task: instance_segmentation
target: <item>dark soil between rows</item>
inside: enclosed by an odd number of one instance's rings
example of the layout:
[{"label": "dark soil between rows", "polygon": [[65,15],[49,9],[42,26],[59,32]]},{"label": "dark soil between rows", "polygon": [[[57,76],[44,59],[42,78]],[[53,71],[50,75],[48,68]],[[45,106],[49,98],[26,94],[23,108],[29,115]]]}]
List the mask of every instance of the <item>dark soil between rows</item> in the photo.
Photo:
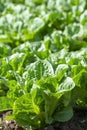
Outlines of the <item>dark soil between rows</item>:
[{"label": "dark soil between rows", "polygon": [[[82,110],[84,109],[80,110],[82,109],[78,110],[80,109],[75,109],[74,111],[74,115],[72,119],[67,122],[61,123],[62,122],[57,122],[43,129],[46,130],[87,130],[87,110]],[[1,129],[0,127],[0,130],[27,130],[27,128],[18,126],[15,121],[11,120],[12,121],[7,121],[5,120],[5,116],[11,113],[11,111],[6,112],[0,113],[0,116],[2,121],[0,125]]]}]

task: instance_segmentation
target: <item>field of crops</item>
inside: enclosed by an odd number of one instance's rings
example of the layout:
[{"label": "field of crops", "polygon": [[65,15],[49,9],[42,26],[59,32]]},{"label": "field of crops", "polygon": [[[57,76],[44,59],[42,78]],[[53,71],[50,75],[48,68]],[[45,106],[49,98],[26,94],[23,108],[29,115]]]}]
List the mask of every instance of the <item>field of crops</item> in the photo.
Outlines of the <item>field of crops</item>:
[{"label": "field of crops", "polygon": [[[6,117],[6,120],[15,120],[19,126],[23,126],[28,130],[35,130],[33,129],[41,130],[45,127],[50,125],[56,122],[67,122],[73,118],[74,114],[74,108],[83,109],[87,110],[87,0],[0,0],[0,112],[12,110],[12,114]],[[87,120],[84,121],[87,122]]]}]

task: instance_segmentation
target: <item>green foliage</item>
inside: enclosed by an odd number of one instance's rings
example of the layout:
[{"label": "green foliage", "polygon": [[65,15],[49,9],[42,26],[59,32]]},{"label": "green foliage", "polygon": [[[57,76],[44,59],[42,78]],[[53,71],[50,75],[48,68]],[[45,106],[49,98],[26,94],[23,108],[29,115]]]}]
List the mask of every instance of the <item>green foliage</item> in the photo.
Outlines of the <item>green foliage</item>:
[{"label": "green foliage", "polygon": [[78,105],[87,106],[87,28],[87,0],[77,0],[47,0],[18,0],[1,0],[0,3],[0,111],[9,110],[13,111],[12,115],[6,118],[16,120],[19,125],[34,129],[43,129],[43,127],[54,122],[59,121],[64,122],[69,120],[73,115],[73,106]]}]

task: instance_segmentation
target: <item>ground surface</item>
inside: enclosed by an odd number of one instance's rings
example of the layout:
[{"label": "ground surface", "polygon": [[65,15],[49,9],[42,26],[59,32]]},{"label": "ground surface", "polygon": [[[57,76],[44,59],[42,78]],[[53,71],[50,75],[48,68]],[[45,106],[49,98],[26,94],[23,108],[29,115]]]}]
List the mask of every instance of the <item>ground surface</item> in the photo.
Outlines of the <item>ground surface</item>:
[{"label": "ground surface", "polygon": [[[62,123],[56,122],[56,123],[49,126],[43,129],[46,130],[87,130],[87,110],[80,110],[76,109],[74,113],[74,115],[72,119],[70,121]],[[3,112],[5,113],[0,113],[0,116],[2,120],[1,127],[1,129],[0,130],[27,130],[27,128],[21,127],[18,126],[15,121],[7,121],[4,119],[7,114],[12,113],[10,112]]]}]

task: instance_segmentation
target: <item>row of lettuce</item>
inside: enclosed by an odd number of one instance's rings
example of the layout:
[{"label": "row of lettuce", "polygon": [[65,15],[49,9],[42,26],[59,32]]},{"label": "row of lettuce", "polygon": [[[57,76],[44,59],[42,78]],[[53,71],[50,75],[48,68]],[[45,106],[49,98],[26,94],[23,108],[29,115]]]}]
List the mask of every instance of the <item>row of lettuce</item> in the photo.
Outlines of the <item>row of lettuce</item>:
[{"label": "row of lettuce", "polygon": [[40,128],[40,129],[49,124],[51,124],[57,121],[61,121],[62,122],[67,121],[72,118],[73,114],[73,107],[80,106],[87,107],[87,33],[86,29],[87,23],[87,12],[86,7],[87,3],[86,0],[77,0],[72,2],[71,0],[66,1],[64,0],[47,0],[49,1],[43,0],[44,1],[36,0],[19,0],[21,1],[8,0],[5,2],[1,0],[0,7],[0,69],[0,111],[11,110],[13,111],[12,115],[6,118],[16,120],[19,125],[25,126],[29,128]]}]

